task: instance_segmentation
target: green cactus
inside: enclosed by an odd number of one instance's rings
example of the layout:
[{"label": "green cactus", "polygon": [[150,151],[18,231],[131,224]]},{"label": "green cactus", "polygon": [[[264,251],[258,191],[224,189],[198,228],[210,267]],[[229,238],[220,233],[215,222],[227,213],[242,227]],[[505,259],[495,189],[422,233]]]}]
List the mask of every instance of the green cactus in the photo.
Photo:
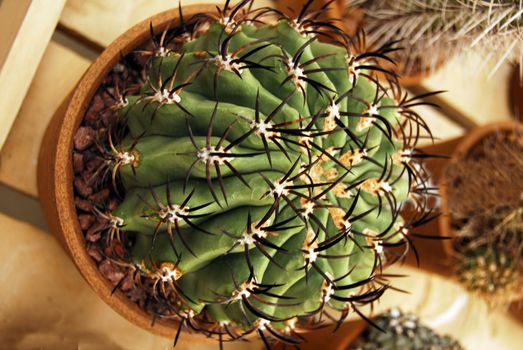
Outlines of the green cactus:
[{"label": "green cactus", "polygon": [[[256,331],[267,345],[270,337],[292,344],[299,343],[298,330],[319,321],[327,306],[342,311],[340,322],[351,312],[381,296],[389,284],[381,271],[382,265],[403,258],[405,253],[391,252],[389,247],[410,247],[411,230],[431,217],[426,198],[431,193],[420,159],[427,156],[415,150],[417,139],[430,132],[419,115],[410,108],[423,102],[402,94],[394,74],[387,72],[388,81],[380,82],[372,76],[390,48],[355,55],[351,42],[330,23],[317,19],[325,9],[308,13],[309,2],[296,19],[282,18],[275,24],[261,24],[262,15],[279,13],[271,9],[250,10],[251,1],[246,0],[231,8],[227,3],[217,16],[199,15],[158,36],[153,33],[153,48],[147,68],[147,79],[139,94],[119,96],[118,101],[122,138],[110,139],[113,179],[124,199],[114,211],[102,213],[110,222],[111,238],[121,239],[129,249],[129,258],[138,273],[152,284],[154,297],[169,312],[159,317],[179,317],[181,326],[224,340]],[[404,220],[398,214],[405,201],[410,199],[420,214]],[[320,42],[322,35],[337,43]]]},{"label": "green cactus", "polygon": [[505,305],[513,301],[523,298],[523,196],[517,209],[506,206],[500,206],[483,215],[474,216],[458,233],[458,238],[455,243],[457,259],[456,272],[458,279],[468,290],[481,296],[492,306]]},{"label": "green cactus", "polygon": [[392,350],[463,350],[463,347],[455,340],[448,336],[441,336],[436,333],[430,328],[420,323],[418,317],[413,314],[405,313],[397,309],[393,309],[378,317],[375,321],[377,328],[368,328],[358,340],[348,349],[353,350],[379,350],[383,349]]}]

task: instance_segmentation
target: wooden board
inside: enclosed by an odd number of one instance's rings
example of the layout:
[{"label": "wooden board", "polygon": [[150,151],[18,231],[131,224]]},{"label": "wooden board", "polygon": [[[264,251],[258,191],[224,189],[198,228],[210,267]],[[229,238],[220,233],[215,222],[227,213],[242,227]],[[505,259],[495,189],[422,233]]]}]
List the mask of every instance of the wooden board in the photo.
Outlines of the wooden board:
[{"label": "wooden board", "polygon": [[0,95],[0,150],[1,150],[35,73],[39,63],[53,32],[64,4],[65,0],[48,1],[44,0],[3,0],[0,4],[0,32],[2,36],[0,44]]},{"label": "wooden board", "polygon": [[[162,11],[178,6],[178,1],[154,0],[128,0],[124,1],[118,0],[68,0],[60,19],[60,24],[66,28],[85,37],[91,42],[102,47],[109,45],[116,37],[133,25],[144,19]],[[187,5],[199,3],[211,3],[222,4],[224,0],[183,0],[181,5]],[[271,0],[255,0],[255,7],[267,6],[271,4]]]},{"label": "wooden board", "polygon": [[58,106],[75,85],[91,61],[53,39],[48,46],[38,70],[3,149],[0,153],[0,182],[32,196],[37,197],[36,182],[36,169],[38,152],[43,135],[48,123]]},{"label": "wooden board", "polygon": [[[434,142],[442,142],[461,136],[465,131],[465,129],[448,119],[442,110],[427,106],[418,106],[413,109],[421,115],[430,128],[434,138]],[[419,146],[428,146],[432,144],[431,139],[425,139],[419,141]]]},{"label": "wooden board", "polygon": [[480,126],[490,122],[511,118],[511,114],[508,101],[508,91],[511,66],[509,62],[504,63],[496,72],[492,74],[492,67],[484,67],[482,58],[477,54],[470,53],[455,57],[447,62],[437,71],[423,80],[421,85],[430,90],[445,90],[441,97],[449,104],[474,121]]}]

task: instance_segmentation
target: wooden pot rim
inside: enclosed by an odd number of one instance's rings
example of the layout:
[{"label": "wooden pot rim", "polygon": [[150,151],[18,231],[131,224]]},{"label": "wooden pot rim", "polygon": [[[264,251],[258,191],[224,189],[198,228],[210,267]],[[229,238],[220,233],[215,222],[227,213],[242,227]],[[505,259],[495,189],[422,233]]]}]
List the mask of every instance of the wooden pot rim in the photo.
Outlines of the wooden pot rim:
[{"label": "wooden pot rim", "polygon": [[[523,124],[520,123],[514,120],[503,120],[478,127],[469,132],[462,141],[456,148],[452,154],[450,159],[447,165],[443,171],[442,180],[440,184],[441,209],[443,214],[439,219],[439,224],[441,235],[454,238],[456,234],[451,227],[451,221],[449,209],[449,203],[448,190],[445,175],[448,167],[462,160],[470,151],[473,147],[479,143],[482,139],[491,134],[502,131],[520,130],[523,134]],[[452,259],[454,255],[453,243],[452,239],[442,241],[443,247],[446,254],[449,259]]]},{"label": "wooden pot rim", "polygon": [[[104,50],[84,74],[73,92],[67,105],[65,114],[57,113],[48,128],[49,135],[45,140],[40,154],[38,184],[41,201],[49,223],[58,239],[72,258],[75,264],[92,289],[112,308],[129,321],[142,328],[164,337],[175,338],[179,323],[175,320],[157,319],[152,326],[152,317],[118,290],[112,295],[113,287],[98,270],[96,263],[87,253],[85,239],[79,224],[74,203],[73,182],[74,177],[72,160],[74,135],[82,120],[93,97],[104,79],[113,67],[119,62],[121,57],[135,49],[150,37],[149,27],[151,22],[157,33],[179,23],[179,12],[177,7],[151,17],[134,26],[120,36]],[[187,19],[198,13],[216,13],[216,6],[207,4],[183,6],[183,14]],[[191,341],[211,343],[215,341],[201,334],[191,334]],[[53,212],[57,217],[48,214]],[[45,193],[53,190],[52,194]]]}]

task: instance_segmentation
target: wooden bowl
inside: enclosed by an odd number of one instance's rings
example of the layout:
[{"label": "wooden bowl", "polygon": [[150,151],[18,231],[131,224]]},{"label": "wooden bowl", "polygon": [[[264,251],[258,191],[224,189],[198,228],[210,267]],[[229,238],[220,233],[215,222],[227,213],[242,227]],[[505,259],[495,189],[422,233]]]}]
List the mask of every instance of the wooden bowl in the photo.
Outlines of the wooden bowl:
[{"label": "wooden bowl", "polygon": [[[502,130],[513,130],[517,128],[523,130],[523,126],[514,121],[508,120],[490,124],[474,129],[464,136],[455,139],[420,148],[424,153],[449,157],[447,158],[430,158],[426,160],[425,165],[434,183],[439,187],[441,214],[437,219],[430,221],[415,230],[421,234],[435,236],[448,237],[452,239],[437,241],[412,237],[412,241],[421,258],[419,267],[423,270],[440,275],[447,278],[452,274],[452,267],[455,263],[455,255],[453,245],[453,239],[456,235],[451,226],[451,219],[449,211],[449,202],[447,184],[447,180],[445,176],[446,170],[450,165],[460,161],[483,138],[494,132]],[[407,255],[406,263],[412,266],[418,266],[414,254]],[[409,216],[410,212],[406,211],[405,216]]]},{"label": "wooden bowl", "polygon": [[[484,138],[491,134],[501,131],[523,130],[523,125],[513,120],[506,120],[485,125],[472,130],[457,146],[452,155],[446,167],[448,167],[459,162],[468,155],[473,148]],[[445,171],[443,171],[443,175],[439,185],[441,200],[441,208],[442,214],[438,220],[440,233],[442,236],[455,237],[456,233],[451,226],[451,214],[449,210],[448,184],[445,175]],[[454,256],[453,239],[441,241],[446,255],[450,260]]]},{"label": "wooden bowl", "polygon": [[[153,326],[151,323],[152,317],[118,290],[112,295],[112,285],[100,273],[95,262],[88,254],[85,248],[86,244],[84,236],[80,228],[74,203],[72,158],[73,152],[73,137],[83,118],[91,100],[105,77],[120,59],[121,55],[125,55],[145,42],[150,37],[149,28],[151,22],[159,33],[169,25],[177,25],[179,21],[178,9],[173,9],[154,16],[134,26],[109,45],[85,73],[74,90],[64,102],[52,119],[45,134],[40,151],[38,169],[38,190],[41,204],[51,230],[72,259],[87,282],[102,299],[117,312],[134,324],[161,336],[174,338],[177,331],[178,321],[157,319]],[[217,9],[212,5],[194,5],[184,7],[183,14],[189,18],[198,13],[214,13]],[[214,341],[201,334],[191,335],[191,341],[204,342]]]}]

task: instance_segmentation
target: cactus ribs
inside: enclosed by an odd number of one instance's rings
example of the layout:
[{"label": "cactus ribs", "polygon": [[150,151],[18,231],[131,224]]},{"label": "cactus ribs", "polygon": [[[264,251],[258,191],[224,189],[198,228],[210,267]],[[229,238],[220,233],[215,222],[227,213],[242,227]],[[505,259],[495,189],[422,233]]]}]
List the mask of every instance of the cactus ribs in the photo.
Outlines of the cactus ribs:
[{"label": "cactus ribs", "polygon": [[[324,10],[308,11],[309,1],[295,19],[269,8],[252,9],[252,1],[245,0],[231,7],[228,0],[216,15],[204,14],[182,19],[178,26],[158,29],[151,24],[151,42],[122,58],[98,90],[76,135],[74,156],[76,204],[90,255],[97,261],[101,273],[119,290],[146,310],[152,317],[179,320],[176,342],[182,330],[202,333],[223,342],[241,339],[252,332],[258,334],[268,348],[274,339],[297,347],[302,339],[298,332],[320,326],[326,319],[341,323],[352,312],[366,318],[359,308],[378,299],[389,288],[394,288],[382,268],[404,258],[413,247],[410,240],[419,226],[434,216],[427,199],[435,193],[421,162],[426,156],[415,147],[420,138],[431,137],[430,130],[413,108],[423,103],[423,96],[409,98],[400,89],[396,76],[379,66],[394,49],[390,44],[372,52],[363,52],[364,37],[348,38],[328,19],[319,19]],[[406,204],[415,207],[413,217],[403,218],[398,214]],[[379,71],[387,78],[379,82],[374,74]]]}]

